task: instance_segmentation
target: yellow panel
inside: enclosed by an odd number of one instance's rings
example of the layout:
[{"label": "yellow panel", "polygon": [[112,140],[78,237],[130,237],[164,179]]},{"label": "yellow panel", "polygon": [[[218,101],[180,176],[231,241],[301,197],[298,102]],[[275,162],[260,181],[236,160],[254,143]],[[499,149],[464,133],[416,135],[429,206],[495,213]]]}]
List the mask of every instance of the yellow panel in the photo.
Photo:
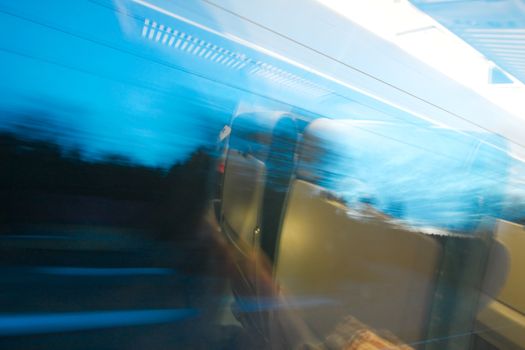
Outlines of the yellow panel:
[{"label": "yellow panel", "polygon": [[233,230],[233,234],[238,237],[245,243],[252,245],[254,231],[259,224],[259,219],[262,202],[264,188],[265,170],[265,164],[251,156],[244,156],[235,151],[230,151],[227,161],[225,172],[222,207],[224,219],[227,224],[227,228]]},{"label": "yellow panel", "polygon": [[519,312],[525,315],[525,232],[523,226],[504,221],[499,221],[496,233],[496,240],[505,247],[510,258],[507,280],[504,286],[497,297],[498,300]]},{"label": "yellow panel", "polygon": [[478,314],[478,321],[480,324],[476,333],[494,345],[502,349],[525,349],[525,315],[514,310],[497,301],[492,301]]},{"label": "yellow panel", "polygon": [[346,207],[323,196],[323,189],[303,181],[294,181],[285,213],[277,258],[276,277],[284,296],[300,305],[297,312],[315,333],[321,336],[329,334],[343,317],[350,315],[371,326],[380,329],[388,329],[407,342],[422,340],[441,251],[440,245],[432,238],[416,232],[407,231],[384,222],[348,217]]}]

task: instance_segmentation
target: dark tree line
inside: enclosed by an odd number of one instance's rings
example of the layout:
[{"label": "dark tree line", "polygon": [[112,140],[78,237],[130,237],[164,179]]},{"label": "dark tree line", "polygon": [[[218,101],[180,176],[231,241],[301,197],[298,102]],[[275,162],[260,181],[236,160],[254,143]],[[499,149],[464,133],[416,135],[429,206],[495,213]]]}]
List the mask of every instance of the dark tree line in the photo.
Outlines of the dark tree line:
[{"label": "dark tree line", "polygon": [[178,233],[189,231],[196,223],[202,214],[210,188],[212,160],[209,153],[201,149],[195,152],[186,162],[175,164],[168,170],[133,164],[130,160],[118,155],[108,155],[100,160],[83,159],[81,149],[64,150],[55,141],[23,138],[13,133],[5,132],[0,134],[0,225],[43,223],[54,223],[105,225],[118,225],[153,228],[154,233],[166,238]]}]

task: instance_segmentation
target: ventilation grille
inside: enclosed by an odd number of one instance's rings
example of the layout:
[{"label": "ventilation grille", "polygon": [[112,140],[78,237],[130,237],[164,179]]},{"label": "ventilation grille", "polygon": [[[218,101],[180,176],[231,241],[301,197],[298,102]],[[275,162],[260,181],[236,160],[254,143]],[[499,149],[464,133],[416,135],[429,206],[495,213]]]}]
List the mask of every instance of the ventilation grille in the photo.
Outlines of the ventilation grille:
[{"label": "ventilation grille", "polygon": [[182,51],[200,58],[226,67],[235,71],[243,71],[268,81],[307,95],[310,97],[321,97],[330,93],[330,91],[311,81],[262,61],[252,59],[242,53],[231,51],[206,41],[182,31],[158,23],[149,19],[145,19],[142,31],[142,37],[146,39],[177,50]]},{"label": "ventilation grille", "polygon": [[489,28],[485,29],[475,28],[470,28],[463,31],[461,35],[465,40],[495,61],[502,67],[514,74],[525,75],[525,29]]}]

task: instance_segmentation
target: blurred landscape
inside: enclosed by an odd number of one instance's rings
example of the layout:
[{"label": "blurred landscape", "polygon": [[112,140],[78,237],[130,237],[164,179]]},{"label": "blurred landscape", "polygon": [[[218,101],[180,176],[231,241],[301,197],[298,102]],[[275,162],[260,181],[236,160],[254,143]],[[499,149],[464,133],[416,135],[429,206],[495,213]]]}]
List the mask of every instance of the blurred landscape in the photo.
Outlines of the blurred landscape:
[{"label": "blurred landscape", "polygon": [[2,278],[0,282],[0,348],[37,349],[149,348],[154,345],[158,348],[229,348],[239,329],[234,326],[224,328],[215,324],[219,311],[229,307],[225,273],[225,252],[217,248],[212,231],[200,228],[214,185],[214,158],[211,150],[197,149],[187,160],[176,163],[167,169],[143,166],[119,154],[108,154],[98,158],[87,158],[81,148],[68,149],[58,143],[51,132],[42,133],[42,124],[31,122],[32,129],[24,133],[5,131],[0,133],[0,244]]}]

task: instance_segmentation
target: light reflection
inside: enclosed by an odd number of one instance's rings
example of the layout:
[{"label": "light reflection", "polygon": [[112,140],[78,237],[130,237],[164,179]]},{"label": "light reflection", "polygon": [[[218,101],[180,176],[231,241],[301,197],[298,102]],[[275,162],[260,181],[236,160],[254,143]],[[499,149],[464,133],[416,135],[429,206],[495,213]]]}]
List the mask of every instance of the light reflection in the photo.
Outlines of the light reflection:
[{"label": "light reflection", "polygon": [[383,123],[351,122],[320,120],[314,122],[308,129],[302,156],[304,160],[299,166],[299,174],[333,191],[351,207],[368,204],[411,225],[440,227],[459,231],[475,229],[485,217],[501,217],[503,208],[510,205],[507,201],[509,193],[521,193],[522,187],[508,188],[510,168],[515,164],[520,164],[505,152],[505,140],[489,134],[476,134],[472,139],[446,129],[430,128],[416,128]]},{"label": "light reflection", "polygon": [[76,331],[104,328],[162,323],[175,322],[195,317],[198,313],[196,310],[186,309],[175,309],[173,310],[143,310],[99,312],[69,313],[11,315],[0,314],[0,336],[14,336],[46,333]]}]

